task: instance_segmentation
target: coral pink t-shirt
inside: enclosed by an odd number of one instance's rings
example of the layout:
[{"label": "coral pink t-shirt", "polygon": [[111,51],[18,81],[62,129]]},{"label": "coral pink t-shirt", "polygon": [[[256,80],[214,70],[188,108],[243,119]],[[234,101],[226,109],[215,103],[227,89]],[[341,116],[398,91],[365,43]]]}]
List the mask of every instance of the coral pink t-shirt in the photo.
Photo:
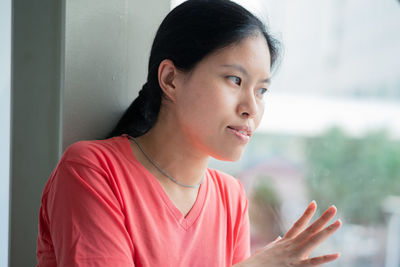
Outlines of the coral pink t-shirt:
[{"label": "coral pink t-shirt", "polygon": [[103,140],[89,140],[76,142],[66,150],[50,177],[43,192],[39,218],[39,230],[36,253],[39,267],[69,266],[156,267],[202,266],[213,267],[231,266],[250,256],[250,240],[248,210],[248,201],[240,181],[222,172],[208,168],[204,179],[199,189],[197,198],[190,212],[184,217],[168,196],[157,179],[135,158],[127,134]]}]

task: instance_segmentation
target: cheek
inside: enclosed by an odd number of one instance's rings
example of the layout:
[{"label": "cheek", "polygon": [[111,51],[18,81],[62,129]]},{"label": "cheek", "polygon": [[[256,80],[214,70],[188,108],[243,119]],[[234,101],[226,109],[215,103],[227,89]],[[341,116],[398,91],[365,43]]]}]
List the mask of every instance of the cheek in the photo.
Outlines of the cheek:
[{"label": "cheek", "polygon": [[206,118],[207,120],[211,120],[221,114],[221,112],[226,112],[228,106],[230,102],[229,97],[221,86],[222,85],[215,82],[199,82],[193,83],[184,89],[187,91],[182,94],[181,105],[183,108],[180,112],[191,114],[197,118]]},{"label": "cheek", "polygon": [[215,139],[215,136],[219,135],[225,126],[226,125],[232,122],[232,120],[234,109],[234,99],[228,95],[225,89],[220,85],[209,82],[207,83],[197,84],[194,86],[187,87],[184,89],[191,90],[182,94],[181,98],[178,102],[178,106],[177,115],[180,125],[185,133],[198,141],[202,138],[202,144],[206,140]]},{"label": "cheek", "polygon": [[187,90],[181,94],[177,99],[177,112],[176,116],[184,128],[189,127],[193,130],[198,131],[207,125],[208,121],[207,118],[211,117],[211,111],[212,113],[214,103],[211,101],[206,89],[205,84],[198,84],[194,85],[188,86],[184,89]]},{"label": "cheek", "polygon": [[193,119],[197,119],[202,116],[206,115],[205,113],[214,105],[210,101],[210,97],[205,90],[203,90],[204,86],[199,85],[194,87],[185,88],[186,92],[182,95],[181,99],[178,99],[178,105],[180,110],[177,112],[184,116],[189,116]]}]

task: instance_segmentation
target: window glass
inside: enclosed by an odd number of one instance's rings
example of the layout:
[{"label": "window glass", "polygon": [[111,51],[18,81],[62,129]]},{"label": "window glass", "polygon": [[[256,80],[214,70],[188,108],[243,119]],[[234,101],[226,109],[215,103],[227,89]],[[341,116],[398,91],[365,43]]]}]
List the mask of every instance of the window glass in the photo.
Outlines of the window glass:
[{"label": "window glass", "polygon": [[331,237],[312,254],[318,255],[332,252],[341,252],[341,257],[327,266],[371,266],[400,267],[400,62],[399,58],[400,38],[400,2],[393,0],[331,0],[327,1],[309,0],[294,1],[284,0],[276,1],[264,0],[260,1],[237,1],[264,20],[274,35],[283,42],[283,54],[281,66],[273,75],[270,89],[266,96],[266,108],[262,122],[239,161],[231,163],[212,160],[210,166],[230,173],[243,182],[250,202],[251,238],[252,252],[284,233],[300,215],[311,200],[317,200],[319,215],[332,204],[337,205],[338,213],[335,217],[343,220],[343,227]]}]

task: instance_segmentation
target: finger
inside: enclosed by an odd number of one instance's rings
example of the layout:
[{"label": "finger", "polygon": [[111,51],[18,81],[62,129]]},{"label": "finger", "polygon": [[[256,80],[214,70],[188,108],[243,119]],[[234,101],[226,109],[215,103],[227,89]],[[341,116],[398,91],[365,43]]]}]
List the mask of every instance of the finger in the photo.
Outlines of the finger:
[{"label": "finger", "polygon": [[305,230],[296,237],[297,243],[301,243],[312,235],[316,233],[322,229],[335,215],[337,211],[336,207],[332,205],[332,206],[327,209],[320,217],[319,219],[318,219]]},{"label": "finger", "polygon": [[316,210],[316,206],[317,206],[315,201],[312,201],[306,209],[302,216],[298,219],[295,223],[284,236],[284,238],[290,238],[294,237],[303,230],[308,223],[310,221]]},{"label": "finger", "polygon": [[330,262],[337,259],[340,255],[339,253],[334,253],[336,254],[332,254],[316,257],[307,259],[300,262],[299,263],[296,267],[302,267],[317,266]]},{"label": "finger", "polygon": [[339,219],[323,230],[319,232],[313,236],[307,241],[302,245],[299,251],[299,255],[307,255],[317,246],[325,240],[337,230],[339,229],[342,224],[340,219]]}]

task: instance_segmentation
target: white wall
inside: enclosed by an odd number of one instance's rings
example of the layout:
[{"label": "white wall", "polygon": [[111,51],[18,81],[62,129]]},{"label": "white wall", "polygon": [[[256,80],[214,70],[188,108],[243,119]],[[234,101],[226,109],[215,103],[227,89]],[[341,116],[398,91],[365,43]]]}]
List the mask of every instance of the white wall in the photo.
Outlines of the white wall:
[{"label": "white wall", "polygon": [[65,49],[65,73],[62,122],[63,150],[75,141],[83,139],[102,138],[117,122],[123,112],[137,95],[146,79],[149,56],[153,39],[160,23],[170,9],[170,2],[166,0],[133,1],[123,0],[110,1],[86,0],[66,2]]},{"label": "white wall", "polygon": [[9,196],[10,160],[10,110],[11,62],[11,0],[4,0],[0,2],[0,85],[0,155],[0,266],[8,266],[9,218]]}]

